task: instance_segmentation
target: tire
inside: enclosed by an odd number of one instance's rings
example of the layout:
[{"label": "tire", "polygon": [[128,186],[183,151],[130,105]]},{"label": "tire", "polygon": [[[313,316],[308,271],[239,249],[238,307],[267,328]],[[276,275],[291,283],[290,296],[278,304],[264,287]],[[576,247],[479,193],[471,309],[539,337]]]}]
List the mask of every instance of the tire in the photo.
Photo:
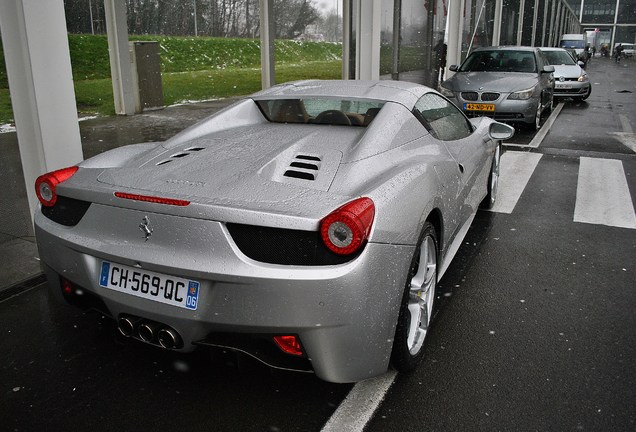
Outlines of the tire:
[{"label": "tire", "polygon": [[436,292],[438,268],[437,270],[437,261],[439,253],[437,235],[434,227],[430,222],[426,222],[423,228],[418,245],[411,263],[401,306],[392,350],[391,361],[393,368],[400,372],[410,372],[415,368],[423,355],[426,337],[430,328]]},{"label": "tire", "polygon": [[529,130],[533,131],[537,131],[539,130],[541,126],[542,110],[542,105],[540,100],[538,103],[537,109],[534,120],[532,123],[525,123],[525,124]]},{"label": "tire", "polygon": [[490,172],[488,179],[487,188],[487,194],[481,203],[481,207],[485,209],[493,209],[496,199],[498,188],[500,169],[501,146],[502,145],[498,144],[494,154]]},{"label": "tire", "polygon": [[588,88],[588,92],[582,97],[581,98],[582,101],[588,99],[591,94],[592,89],[591,86]]}]

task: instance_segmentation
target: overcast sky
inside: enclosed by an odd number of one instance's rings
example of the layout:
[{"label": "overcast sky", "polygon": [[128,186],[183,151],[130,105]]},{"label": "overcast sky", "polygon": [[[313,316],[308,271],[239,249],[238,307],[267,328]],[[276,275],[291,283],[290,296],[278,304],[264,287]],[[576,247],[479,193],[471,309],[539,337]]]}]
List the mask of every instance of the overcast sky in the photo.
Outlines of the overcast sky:
[{"label": "overcast sky", "polygon": [[[341,8],[341,0],[315,0],[314,3],[323,15],[324,14],[337,7],[340,14],[342,13]],[[335,5],[339,2],[338,6]]]}]

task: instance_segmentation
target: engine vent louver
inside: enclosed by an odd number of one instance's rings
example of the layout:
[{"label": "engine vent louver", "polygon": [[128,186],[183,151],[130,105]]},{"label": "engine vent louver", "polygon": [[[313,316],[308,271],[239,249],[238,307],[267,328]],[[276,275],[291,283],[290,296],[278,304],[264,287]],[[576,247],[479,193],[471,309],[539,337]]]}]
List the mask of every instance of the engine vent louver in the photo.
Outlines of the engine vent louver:
[{"label": "engine vent louver", "polygon": [[[320,166],[321,158],[316,156],[308,155],[297,155],[290,164],[290,169],[285,170],[284,176],[287,177],[305,180],[314,181],[319,170]],[[317,163],[308,163],[304,161],[311,161]]]},{"label": "engine vent louver", "polygon": [[165,159],[157,163],[156,162],[156,166],[160,166],[168,163],[173,161],[173,160],[185,157],[191,155],[192,152],[196,152],[201,151],[206,149],[202,147],[190,147],[181,152],[172,155],[167,159]]}]

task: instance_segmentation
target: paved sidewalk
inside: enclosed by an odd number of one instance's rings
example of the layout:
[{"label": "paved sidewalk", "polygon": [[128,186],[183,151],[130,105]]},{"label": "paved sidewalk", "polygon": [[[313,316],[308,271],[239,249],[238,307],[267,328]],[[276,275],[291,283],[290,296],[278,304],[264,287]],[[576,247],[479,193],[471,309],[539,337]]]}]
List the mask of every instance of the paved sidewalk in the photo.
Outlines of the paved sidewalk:
[{"label": "paved sidewalk", "polygon": [[[16,132],[0,133],[0,183],[5,188],[0,196],[0,294],[9,295],[12,290],[29,285],[41,275],[39,260],[29,212]],[[227,106],[237,99],[228,99],[172,106],[134,116],[121,116],[97,118],[81,121],[80,128],[84,158],[88,158],[113,148],[130,144],[165,140],[201,119]]]}]

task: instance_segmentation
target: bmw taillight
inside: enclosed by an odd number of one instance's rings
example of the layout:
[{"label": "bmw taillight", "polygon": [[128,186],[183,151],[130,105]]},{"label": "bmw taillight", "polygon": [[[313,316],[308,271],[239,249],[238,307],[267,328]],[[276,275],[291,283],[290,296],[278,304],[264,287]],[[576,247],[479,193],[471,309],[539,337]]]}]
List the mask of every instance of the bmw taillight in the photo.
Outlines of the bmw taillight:
[{"label": "bmw taillight", "polygon": [[36,179],[35,186],[37,196],[42,205],[47,207],[51,207],[57,202],[57,196],[56,189],[57,185],[67,180],[75,174],[78,169],[77,165],[72,167],[65,168],[44,174],[40,176]]},{"label": "bmw taillight", "polygon": [[333,252],[340,255],[349,255],[355,252],[365,244],[371,230],[375,212],[375,207],[373,202],[370,198],[364,197],[350,202],[335,210],[322,220],[320,228],[321,237],[326,246]]}]

